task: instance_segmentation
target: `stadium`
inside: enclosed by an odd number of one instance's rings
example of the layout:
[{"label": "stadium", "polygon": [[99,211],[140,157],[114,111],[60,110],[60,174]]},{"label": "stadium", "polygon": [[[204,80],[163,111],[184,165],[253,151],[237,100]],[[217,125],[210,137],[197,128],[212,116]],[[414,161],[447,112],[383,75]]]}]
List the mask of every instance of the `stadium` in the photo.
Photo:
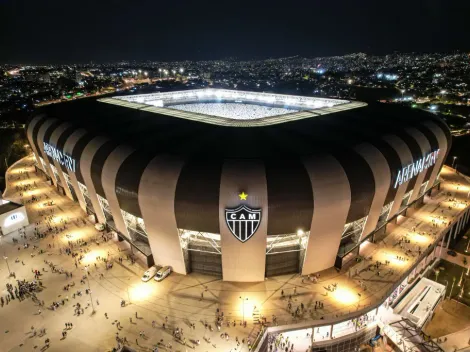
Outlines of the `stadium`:
[{"label": "stadium", "polygon": [[113,97],[96,100],[85,99],[46,107],[28,122],[27,135],[36,158],[36,166],[63,194],[77,202],[96,222],[104,225],[148,264],[170,265],[175,272],[182,274],[197,272],[221,277],[225,281],[258,282],[272,276],[294,273],[308,275],[333,267],[341,268],[358,255],[364,243],[380,240],[389,225],[410,208],[419,206],[434,187],[439,187],[440,172],[451,145],[450,130],[440,119],[431,114],[398,106],[332,99],[215,89],[200,89],[175,92]]}]

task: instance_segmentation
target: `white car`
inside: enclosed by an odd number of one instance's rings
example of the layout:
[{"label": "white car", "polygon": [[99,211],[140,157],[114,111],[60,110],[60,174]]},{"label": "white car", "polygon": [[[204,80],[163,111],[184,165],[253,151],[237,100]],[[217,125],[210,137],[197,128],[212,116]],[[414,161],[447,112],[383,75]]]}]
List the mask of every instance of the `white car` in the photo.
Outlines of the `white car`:
[{"label": "white car", "polygon": [[157,281],[161,281],[165,278],[170,274],[172,270],[170,266],[165,266],[161,268],[160,268],[157,272],[155,276],[155,280]]},{"label": "white car", "polygon": [[143,274],[142,279],[142,281],[146,282],[152,279],[156,274],[162,267],[159,265],[155,265],[151,267]]}]

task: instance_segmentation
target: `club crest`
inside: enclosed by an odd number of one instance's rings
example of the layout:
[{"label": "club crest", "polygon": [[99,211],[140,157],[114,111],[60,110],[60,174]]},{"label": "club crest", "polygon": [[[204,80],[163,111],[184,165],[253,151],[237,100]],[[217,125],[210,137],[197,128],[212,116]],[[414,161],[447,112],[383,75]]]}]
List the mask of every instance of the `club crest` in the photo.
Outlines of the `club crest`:
[{"label": "club crest", "polygon": [[259,226],[261,219],[261,209],[252,209],[247,206],[243,204],[238,207],[233,209],[225,209],[225,215],[226,223],[231,232],[236,238],[242,242],[245,242],[252,237],[257,230]]}]

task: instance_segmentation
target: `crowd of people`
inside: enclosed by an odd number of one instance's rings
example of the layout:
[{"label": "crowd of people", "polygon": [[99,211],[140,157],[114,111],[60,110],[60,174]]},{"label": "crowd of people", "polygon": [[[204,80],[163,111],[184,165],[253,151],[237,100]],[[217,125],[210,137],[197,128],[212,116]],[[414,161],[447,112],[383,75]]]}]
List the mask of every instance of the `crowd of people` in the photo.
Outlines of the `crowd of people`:
[{"label": "crowd of people", "polygon": [[34,280],[32,281],[20,280],[16,280],[18,284],[14,286],[10,283],[6,283],[6,288],[7,294],[0,297],[0,301],[1,307],[9,303],[16,298],[20,301],[24,300],[26,296],[31,296],[36,299],[35,291],[36,292],[40,291],[41,287],[38,281]]},{"label": "crowd of people", "polygon": [[252,120],[272,116],[282,115],[297,112],[300,110],[277,107],[273,107],[265,105],[261,105],[238,103],[228,103],[204,103],[182,104],[168,106],[168,108],[190,112],[233,119],[240,120]]},{"label": "crowd of people", "polygon": [[[19,240],[15,238],[13,242],[18,249],[32,250],[31,256],[44,253],[44,249],[29,242],[50,237],[47,243],[49,253],[53,250],[57,253],[64,254],[64,258],[71,257],[71,266],[84,271],[86,275],[79,275],[81,285],[86,285],[90,273],[94,268],[97,277],[103,278],[103,272],[99,272],[100,268],[111,269],[115,259],[117,265],[124,263],[122,257],[110,259],[110,255],[96,256],[93,264],[86,264],[81,262],[90,251],[90,245],[99,244],[98,236],[94,239],[76,239],[71,235],[74,227],[89,226],[87,222],[81,218],[75,219],[58,215],[60,210],[55,201],[46,194],[30,196],[31,200],[23,193],[39,187],[35,182],[30,184],[23,183],[16,187],[16,191],[21,193],[22,199],[41,206],[37,214],[38,221],[30,227],[29,237],[24,229],[18,230]],[[14,299],[22,300],[28,294],[39,307],[36,314],[40,315],[44,302],[37,299],[35,292],[42,289],[41,284],[41,278],[48,267],[52,273],[65,276],[66,281],[73,278],[73,272],[60,265],[56,265],[50,260],[44,259],[45,267],[30,268],[35,280],[30,281],[22,280],[17,280],[17,286],[7,284],[7,295],[0,298],[1,305],[8,304]],[[69,300],[69,290],[72,297],[74,315],[81,316],[93,301],[91,297],[91,290],[87,288],[75,290],[75,283],[71,280],[62,285],[64,297],[54,299],[47,307],[54,311],[63,306],[67,308]],[[309,311],[323,310],[323,301],[317,301],[306,307],[303,302],[296,302],[297,287],[288,288],[288,295],[281,291],[281,297],[286,299],[286,309],[291,315],[294,320]],[[203,322],[204,328],[208,335],[217,329],[217,335],[212,334],[213,339],[218,336],[228,342],[231,338],[227,328],[238,325],[236,321],[225,317],[223,312],[217,308],[214,322]],[[204,334],[200,339],[189,339],[181,326],[172,326],[166,318],[161,327],[170,332],[173,340],[183,345],[191,343],[196,346],[205,341],[217,350],[217,344]],[[288,352],[294,350],[294,343],[287,338],[280,335],[270,342],[270,347],[274,352],[273,346]],[[387,259],[383,262],[377,260],[370,265],[371,270],[378,272],[391,263]],[[308,284],[319,282],[320,274],[304,277],[298,287]],[[362,328],[369,318],[365,316],[352,321],[356,329]],[[244,345],[251,346],[251,340],[236,337],[231,340],[236,342],[237,347]],[[398,246],[404,247],[412,243],[406,235],[399,240]],[[140,330],[139,336],[136,340],[136,345],[149,337],[144,330]],[[128,343],[127,338],[116,334],[116,341],[118,345]],[[334,292],[338,288],[336,283],[325,286],[327,292]],[[12,178],[16,180],[30,177],[26,171]],[[401,261],[408,261],[407,255],[397,255],[396,260]],[[436,219],[436,225],[440,221],[448,219],[443,215],[438,215]],[[120,331],[123,327],[119,321],[113,321]],[[162,345],[171,350],[171,342],[167,342]],[[277,318],[273,315],[272,324],[277,326]],[[67,322],[66,329],[70,330],[74,326]],[[195,330],[195,326],[192,322],[188,330]],[[101,235],[103,243],[108,240],[106,236]],[[134,263],[135,259],[128,255],[127,259]],[[61,241],[54,241],[55,236],[61,237]],[[239,325],[246,326],[246,321],[240,321]],[[156,328],[158,324],[153,320],[152,327]],[[67,331],[63,331],[63,338],[67,337]],[[26,264],[18,259],[14,262]],[[123,307],[128,306],[123,299]],[[129,324],[134,324],[131,316]],[[262,322],[266,323],[266,319],[262,318]],[[107,312],[104,317],[108,318]]]}]

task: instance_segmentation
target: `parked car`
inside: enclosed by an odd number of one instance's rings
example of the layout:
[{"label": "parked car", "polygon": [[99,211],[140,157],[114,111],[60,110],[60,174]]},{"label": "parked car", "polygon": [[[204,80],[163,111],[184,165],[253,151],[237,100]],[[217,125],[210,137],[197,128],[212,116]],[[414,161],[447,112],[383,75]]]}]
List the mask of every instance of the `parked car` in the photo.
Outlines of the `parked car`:
[{"label": "parked car", "polygon": [[457,255],[457,254],[454,250],[451,250],[447,251],[447,254],[453,257],[456,257]]},{"label": "parked car", "polygon": [[157,281],[161,281],[165,278],[170,274],[172,270],[170,266],[165,266],[161,268],[160,268],[157,272],[155,276],[155,280]]},{"label": "parked car", "polygon": [[142,281],[146,282],[152,279],[162,267],[163,266],[157,265],[155,265],[151,267],[143,274],[142,279]]}]

